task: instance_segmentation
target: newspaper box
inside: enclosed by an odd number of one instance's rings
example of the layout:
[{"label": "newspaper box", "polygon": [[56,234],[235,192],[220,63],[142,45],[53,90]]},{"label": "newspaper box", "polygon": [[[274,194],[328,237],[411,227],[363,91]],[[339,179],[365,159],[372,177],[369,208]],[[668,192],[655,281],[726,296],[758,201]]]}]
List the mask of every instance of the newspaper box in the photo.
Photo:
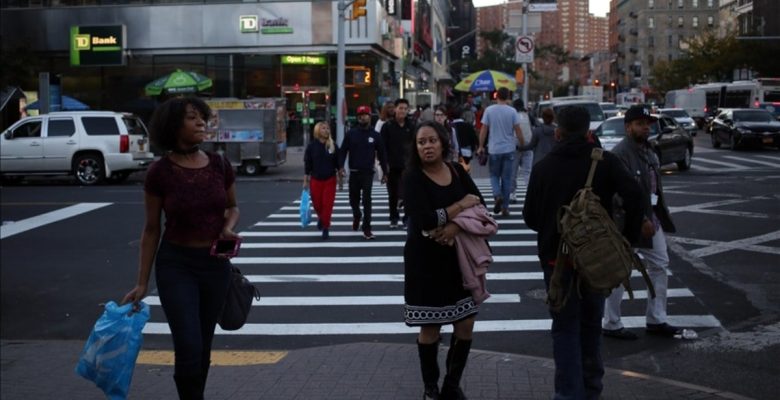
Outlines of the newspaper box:
[{"label": "newspaper box", "polygon": [[209,99],[205,100],[213,112],[209,121],[209,137],[203,144],[204,149],[223,154],[239,172],[248,175],[255,175],[265,172],[268,167],[278,166],[286,161],[286,115],[285,98],[260,98],[256,99]]}]

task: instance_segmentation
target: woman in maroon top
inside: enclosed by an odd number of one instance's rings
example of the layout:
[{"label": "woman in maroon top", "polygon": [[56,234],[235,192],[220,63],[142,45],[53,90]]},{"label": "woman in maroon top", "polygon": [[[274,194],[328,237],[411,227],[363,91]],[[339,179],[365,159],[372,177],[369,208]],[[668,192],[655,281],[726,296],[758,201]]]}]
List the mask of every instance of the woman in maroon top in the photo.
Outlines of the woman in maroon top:
[{"label": "woman in maroon top", "polygon": [[[121,301],[138,303],[146,296],[153,262],[156,268],[156,282],[161,304],[169,324],[175,350],[175,368],[174,377],[180,399],[202,399],[210,362],[211,346],[216,324],[227,294],[230,275],[229,259],[210,255],[211,243],[219,238],[238,238],[233,230],[239,217],[236,201],[233,169],[229,162],[219,155],[199,150],[198,146],[206,137],[206,119],[210,114],[209,108],[202,100],[195,98],[174,98],[165,102],[155,111],[150,124],[150,140],[167,153],[149,167],[145,182],[145,223],[141,238],[138,284]],[[161,230],[161,215],[165,213],[165,229]]]}]

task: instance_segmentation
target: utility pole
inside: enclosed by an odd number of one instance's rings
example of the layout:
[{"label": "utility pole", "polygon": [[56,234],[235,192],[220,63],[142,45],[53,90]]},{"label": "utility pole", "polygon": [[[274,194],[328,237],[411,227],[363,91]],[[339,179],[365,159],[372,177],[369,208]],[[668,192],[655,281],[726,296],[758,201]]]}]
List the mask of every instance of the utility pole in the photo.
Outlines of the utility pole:
[{"label": "utility pole", "polygon": [[[528,81],[529,83],[528,74],[528,64],[523,62],[523,81],[522,98],[524,106],[527,107],[528,105]],[[522,7],[522,35],[526,36],[528,31],[527,29],[528,17],[527,19],[528,5],[528,0],[524,0]]]},{"label": "utility pole", "polygon": [[345,12],[347,5],[345,0],[339,0],[338,7],[337,36],[337,92],[336,141],[339,146],[341,145],[344,137],[345,91],[345,30],[344,26],[345,20]]},{"label": "utility pole", "polygon": [[345,91],[345,30],[344,26],[346,19],[346,8],[355,4],[349,19],[354,20],[367,15],[366,6],[366,0],[338,0],[338,5],[337,38],[338,42],[337,49],[337,133],[336,131],[337,144],[341,145],[345,134],[344,129],[344,116],[346,112]]}]

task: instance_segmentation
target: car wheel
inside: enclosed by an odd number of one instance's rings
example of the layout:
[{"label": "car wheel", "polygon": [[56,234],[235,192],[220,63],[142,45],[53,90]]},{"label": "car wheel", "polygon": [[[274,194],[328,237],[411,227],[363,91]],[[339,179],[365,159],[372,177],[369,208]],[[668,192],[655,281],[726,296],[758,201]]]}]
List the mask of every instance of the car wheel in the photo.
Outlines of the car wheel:
[{"label": "car wheel", "polygon": [[0,179],[0,184],[5,185],[14,185],[19,183],[23,180],[22,176],[7,175],[3,175]]},{"label": "car wheel", "polygon": [[97,184],[105,179],[105,171],[102,156],[95,153],[90,153],[78,156],[73,163],[73,174],[78,182],[79,184],[88,186]]},{"label": "car wheel", "polygon": [[264,166],[260,166],[258,161],[246,161],[242,164],[241,169],[245,175],[252,176],[264,173],[268,168]]},{"label": "car wheel", "polygon": [[715,132],[711,132],[710,134],[712,147],[717,149],[721,147],[721,143],[717,140]]},{"label": "car wheel", "polygon": [[729,143],[731,150],[737,150],[738,148],[737,140],[733,134],[732,133],[729,137]]},{"label": "car wheel", "polygon": [[106,181],[110,183],[116,184],[124,182],[129,176],[130,175],[130,171],[119,171],[117,172],[113,172],[110,177],[106,177]]},{"label": "car wheel", "polygon": [[681,171],[686,171],[690,169],[691,165],[691,150],[690,148],[686,148],[683,160],[677,161],[678,170]]}]

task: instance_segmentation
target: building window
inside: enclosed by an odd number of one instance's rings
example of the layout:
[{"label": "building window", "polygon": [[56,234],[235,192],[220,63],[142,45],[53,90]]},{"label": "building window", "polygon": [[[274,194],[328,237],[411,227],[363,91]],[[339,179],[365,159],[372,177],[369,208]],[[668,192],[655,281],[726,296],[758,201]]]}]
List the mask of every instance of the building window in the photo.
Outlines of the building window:
[{"label": "building window", "polygon": [[684,0],[678,0],[678,8],[683,8],[684,6]]},{"label": "building window", "polygon": [[713,27],[714,23],[714,19],[713,16],[709,16],[708,15],[707,20],[708,27]]},{"label": "building window", "polygon": [[650,68],[653,68],[654,66],[654,57],[651,53],[650,55],[648,55],[647,63]]},{"label": "building window", "polygon": [[682,28],[683,26],[684,28],[684,17],[680,16],[682,17],[678,17],[677,22],[677,26]]},{"label": "building window", "polygon": [[654,22],[654,18],[653,17],[649,17],[648,20],[648,28],[653,29],[655,26]]},{"label": "building window", "polygon": [[671,47],[673,42],[673,35],[669,35],[668,38],[668,43],[667,43],[669,47]]},{"label": "building window", "polygon": [[648,47],[654,47],[654,36],[649,36],[648,39]]},{"label": "building window", "polygon": [[692,6],[692,8],[698,8],[699,4],[698,5],[698,0],[691,0]]},{"label": "building window", "polygon": [[707,0],[707,7],[712,8],[713,6],[714,0]]},{"label": "building window", "polygon": [[698,16],[694,16],[693,18],[692,16],[692,27],[697,28],[699,25],[699,18]]},{"label": "building window", "polygon": [[652,9],[653,7],[654,9],[654,0],[648,0],[648,8]]}]

